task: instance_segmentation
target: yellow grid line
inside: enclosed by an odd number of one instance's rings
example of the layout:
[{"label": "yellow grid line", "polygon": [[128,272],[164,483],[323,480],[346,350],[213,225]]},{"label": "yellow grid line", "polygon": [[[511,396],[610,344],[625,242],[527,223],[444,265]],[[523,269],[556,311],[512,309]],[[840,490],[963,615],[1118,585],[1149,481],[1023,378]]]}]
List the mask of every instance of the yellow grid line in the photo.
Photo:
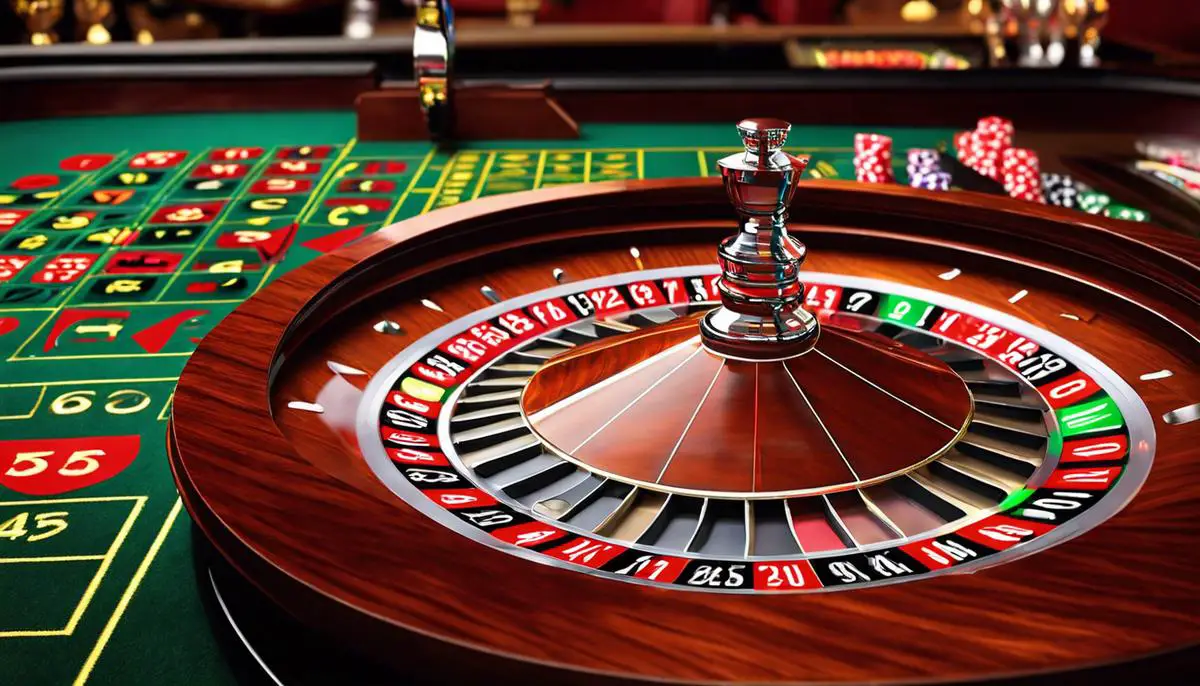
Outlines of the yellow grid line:
[{"label": "yellow grid line", "polygon": [[338,172],[351,151],[358,142],[356,137],[352,137],[333,160],[329,169],[318,183],[297,216],[297,224],[301,225],[307,222],[311,217],[313,207],[321,198],[327,189],[330,181],[340,177]]},{"label": "yellow grid line", "polygon": [[8,358],[8,362],[50,362],[66,360],[97,359],[118,359],[139,358],[144,359],[189,356],[193,352],[159,353],[127,353],[105,354],[61,356]]},{"label": "yellow grid line", "polygon": [[140,514],[148,498],[142,495],[137,500],[126,520],[104,557],[103,561],[88,587],[83,598],[72,617],[66,629],[68,635],[73,633],[100,585],[118,551],[124,542],[135,521]]},{"label": "yellow grid line", "polygon": [[83,303],[72,305],[70,309],[93,309],[112,308],[118,306],[123,309],[173,305],[200,305],[231,304],[244,302],[244,299],[215,299],[213,300],[189,300],[157,301],[135,301],[116,303]]},{"label": "yellow grid line", "polygon": [[[222,219],[222,227],[241,229],[264,229],[273,221],[278,221],[280,225],[275,228],[281,228],[290,224],[300,224],[299,215],[276,214],[266,216],[267,222],[263,221],[264,217],[228,218]],[[301,194],[288,194],[293,200]],[[280,196],[267,196],[260,199],[275,198]],[[305,206],[310,201],[305,200]],[[239,200],[246,200],[245,196]]]},{"label": "yellow grid line", "polygon": [[[143,509],[148,497],[144,496],[113,497],[111,501],[132,499],[135,501],[121,528],[106,552],[101,558],[101,562],[64,628],[57,630],[30,630],[0,631],[0,638],[36,637],[41,636],[68,636],[73,634],[109,569],[113,560],[126,539],[131,528]],[[87,502],[103,502],[105,499],[63,499],[65,500],[33,501],[0,503],[7,506],[27,506],[45,504],[60,504]]]},{"label": "yellow grid line", "polygon": [[436,154],[436,148],[431,147],[418,166],[413,176],[395,204],[383,221],[384,226],[390,225],[395,219],[404,203],[411,194],[418,191],[415,190],[416,185]]},{"label": "yellow grid line", "polygon": [[419,214],[430,212],[437,197],[439,192],[441,191],[449,177],[457,157],[459,153],[456,153],[448,159],[442,169],[438,179],[429,195],[429,198]]},{"label": "yellow grid line", "polygon": [[540,187],[544,173],[548,151],[544,150],[539,152],[532,188],[536,189]]},{"label": "yellow grid line", "polygon": [[175,390],[173,390],[169,395],[167,400],[158,414],[155,421],[166,421],[169,416],[168,408],[172,408],[173,399]]},{"label": "yellow grid line", "polygon": [[0,632],[0,638],[19,638],[42,637],[59,637],[69,635],[60,629],[54,630],[28,630],[5,632]]},{"label": "yellow grid line", "polygon": [[[157,208],[157,204],[172,190],[177,187],[180,180],[185,178],[205,155],[200,155],[180,166],[175,172],[149,199],[146,205],[132,223],[139,226],[149,219]],[[18,356],[31,341],[35,339],[46,326],[69,304],[71,299],[86,282],[89,274],[85,273],[76,284],[66,291],[60,304],[53,309],[52,315],[46,318],[13,352],[8,361],[19,360]],[[111,253],[125,246],[109,246],[99,254],[88,272],[106,263]],[[114,160],[122,164],[126,163],[125,152]],[[63,358],[29,358],[31,359],[61,359]],[[204,154],[210,150],[206,148]]]},{"label": "yellow grid line", "polygon": [[[308,199],[294,219],[298,229],[306,224],[311,215],[315,203],[319,201],[328,188],[329,182],[341,178],[342,174],[338,173],[346,162],[350,152],[357,143],[357,138],[353,136],[333,160],[329,168],[314,188]],[[255,285],[250,295],[255,294],[268,283],[279,262],[271,262],[263,271],[262,276]],[[174,301],[180,304],[211,304],[218,301]],[[235,220],[223,222],[222,226],[247,223]],[[244,302],[244,298],[221,302],[237,303]]]},{"label": "yellow grid line", "polygon": [[699,149],[696,151],[701,177],[705,178],[709,176],[709,169],[704,151]]},{"label": "yellow grid line", "polygon": [[482,169],[475,189],[469,200],[474,200],[480,197],[495,161],[499,153],[494,151],[489,153]]},{"label": "yellow grid line", "polygon": [[[349,162],[391,161],[417,161],[422,159],[422,155],[417,153],[406,155],[397,155],[393,156],[389,155],[372,154],[360,155],[348,155],[344,161]],[[388,174],[391,175],[400,175],[404,172],[400,174]],[[353,138],[350,140],[357,140]]]},{"label": "yellow grid line", "polygon": [[[198,240],[178,266],[153,301],[158,301],[167,294],[179,277],[186,273],[188,268],[202,251],[210,245],[215,237],[219,236],[221,227],[225,224],[224,218],[231,213],[237,202],[241,201],[246,196],[254,178],[269,165],[278,146],[268,151],[264,151],[262,158],[255,161],[232,195],[224,199],[222,209],[218,216],[209,224],[206,230],[207,235]],[[200,157],[207,159],[208,155],[214,148],[207,148]]]},{"label": "yellow grid line", "polygon": [[72,686],[83,686],[87,681],[120,620],[162,546],[182,508],[182,502],[178,497],[151,545],[108,621],[74,682]]},{"label": "yellow grid line", "polygon": [[[504,149],[503,152],[509,153],[542,152],[550,154],[573,154],[590,152],[599,153],[606,153],[643,151],[648,153],[667,152],[692,152],[699,150],[730,152],[742,151],[745,147],[733,146],[663,146],[638,148],[627,147],[563,148],[547,148],[543,149],[529,148],[520,148]],[[852,152],[854,147],[815,147],[799,146],[788,149],[803,152]],[[464,152],[489,152],[485,149],[464,150]]]},{"label": "yellow grid line", "polygon": [[[258,281],[253,290],[251,295],[258,292],[267,282],[278,264],[272,263],[264,270],[262,278]],[[244,298],[242,301],[233,301],[236,302],[244,302]]]},{"label": "yellow grid line", "polygon": [[127,501],[146,500],[147,496],[136,496],[129,495],[125,496],[104,496],[57,499],[48,499],[25,501],[0,501],[0,507],[10,506],[17,507],[22,507],[46,505],[80,504],[85,503],[101,503]]},{"label": "yellow grid line", "polygon": [[17,420],[24,420],[32,418],[36,413],[40,406],[45,396],[47,388],[46,384],[42,383],[31,384],[31,386],[36,386],[40,385],[41,389],[33,406],[27,413],[19,415],[0,415],[0,421]]},{"label": "yellow grid line", "polygon": [[[67,380],[40,382],[21,382],[5,384],[0,384],[0,389],[39,386],[63,386],[72,385],[95,384],[158,383],[168,382],[175,383],[179,377],[157,377],[118,379],[109,378],[101,379]],[[0,505],[5,504],[0,501]]]},{"label": "yellow grid line", "polygon": [[85,561],[97,561],[105,559],[105,555],[95,555],[57,556],[32,557],[12,558],[0,558],[0,564],[46,563]]}]

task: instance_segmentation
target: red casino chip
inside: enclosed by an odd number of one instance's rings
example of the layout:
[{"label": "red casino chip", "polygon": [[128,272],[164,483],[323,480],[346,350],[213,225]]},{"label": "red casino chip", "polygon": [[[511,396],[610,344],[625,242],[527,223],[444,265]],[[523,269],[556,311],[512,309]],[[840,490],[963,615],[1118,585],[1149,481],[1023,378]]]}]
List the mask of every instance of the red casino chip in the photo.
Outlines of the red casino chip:
[{"label": "red casino chip", "polygon": [[959,154],[959,159],[977,172],[994,180],[1002,180],[1003,153],[1012,145],[1014,130],[1012,121],[996,116],[981,117],[974,132],[961,132],[955,139]]},{"label": "red casino chip", "polygon": [[1005,147],[1011,146],[1015,130],[1013,123],[1009,120],[998,116],[987,116],[978,120],[977,125],[977,131],[990,140],[997,140],[1002,141]]},{"label": "red casino chip", "polygon": [[891,183],[895,181],[892,171],[892,139],[885,135],[873,133],[859,133],[855,135],[854,147],[855,151],[854,162],[856,178],[859,182],[868,183]]},{"label": "red casino chip", "polygon": [[975,161],[975,156],[974,131],[959,131],[954,136],[954,144],[957,158],[966,165],[973,168]]},{"label": "red casino chip", "polygon": [[1043,195],[1039,160],[1036,151],[1024,148],[1006,148],[1002,151],[1001,160],[1001,168],[1002,178],[1006,192],[1012,197],[1032,202],[1046,203]]}]

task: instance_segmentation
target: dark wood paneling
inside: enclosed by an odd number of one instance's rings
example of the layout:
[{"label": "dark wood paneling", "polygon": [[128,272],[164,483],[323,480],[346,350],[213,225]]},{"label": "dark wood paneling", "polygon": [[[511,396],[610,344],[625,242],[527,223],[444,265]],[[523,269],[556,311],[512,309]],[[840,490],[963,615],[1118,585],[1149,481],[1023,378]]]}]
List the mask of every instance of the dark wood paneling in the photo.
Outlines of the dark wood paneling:
[{"label": "dark wood paneling", "polygon": [[360,93],[375,86],[372,75],[305,78],[297,77],[248,79],[226,78],[180,79],[93,78],[4,82],[0,102],[0,120],[13,120],[92,115],[131,115],[200,112],[350,109]]},{"label": "dark wood paneling", "polygon": [[[578,124],[556,102],[545,87],[524,87],[482,86],[457,89],[454,94],[456,116],[453,137],[459,140],[573,139],[579,136]],[[413,88],[368,91],[360,95],[356,103],[359,139],[365,141],[392,140],[427,140],[430,135],[421,112],[418,95]]]},{"label": "dark wood paneling", "polygon": [[769,112],[796,125],[924,126],[970,128],[983,115],[997,115],[1011,119],[1024,128],[1075,131],[1157,132],[1195,135],[1200,132],[1196,100],[1186,96],[1094,90],[1071,90],[1052,92],[1042,90],[949,88],[911,91],[864,87],[843,90],[761,91],[743,93],[734,91],[639,92],[564,90],[556,96],[564,108],[582,122],[623,122],[670,121],[693,122],[735,122],[745,117],[751,102],[754,111]]}]

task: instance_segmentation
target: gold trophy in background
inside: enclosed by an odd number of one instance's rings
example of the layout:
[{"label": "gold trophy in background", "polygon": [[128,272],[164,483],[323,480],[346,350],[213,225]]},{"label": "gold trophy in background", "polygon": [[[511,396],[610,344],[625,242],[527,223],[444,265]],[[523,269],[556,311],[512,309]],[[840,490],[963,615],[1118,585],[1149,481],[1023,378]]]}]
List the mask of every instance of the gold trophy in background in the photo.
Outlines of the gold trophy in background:
[{"label": "gold trophy in background", "polygon": [[1109,0],[1061,0],[1059,9],[1061,22],[1064,28],[1064,33],[1067,41],[1078,41],[1078,60],[1081,67],[1096,67],[1099,63],[1098,51],[1100,44],[1100,32],[1107,21],[1109,10]]},{"label": "gold trophy in background", "polygon": [[63,16],[65,0],[11,0],[13,9],[17,16],[21,18],[29,35],[29,42],[34,45],[49,45],[58,42],[58,37],[53,29]]},{"label": "gold trophy in background", "polygon": [[80,38],[90,44],[98,45],[107,44],[112,41],[112,37],[106,25],[113,18],[113,4],[111,0],[74,0],[73,8],[78,26],[77,32]]},{"label": "gold trophy in background", "polygon": [[505,4],[508,21],[513,26],[524,28],[530,27],[534,25],[541,4],[541,0],[506,0]]}]

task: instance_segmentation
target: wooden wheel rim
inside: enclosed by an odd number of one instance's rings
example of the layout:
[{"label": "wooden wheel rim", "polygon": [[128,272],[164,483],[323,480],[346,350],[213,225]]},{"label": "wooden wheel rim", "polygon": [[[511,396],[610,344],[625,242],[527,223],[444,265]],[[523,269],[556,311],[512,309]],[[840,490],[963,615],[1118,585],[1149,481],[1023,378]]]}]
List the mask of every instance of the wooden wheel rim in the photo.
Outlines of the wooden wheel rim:
[{"label": "wooden wheel rim", "polygon": [[[1195,508],[1196,497],[1173,481],[1200,470],[1182,430],[1160,442],[1156,466],[1137,499],[1105,526],[1054,548],[989,570],[986,579],[953,576],[848,593],[766,597],[669,593],[570,574],[487,550],[417,514],[378,483],[347,484],[296,457],[271,418],[268,375],[320,309],[352,296],[347,284],[362,284],[387,253],[419,250],[442,229],[521,215],[526,221],[613,202],[615,198],[641,208],[671,199],[682,208],[721,207],[719,188],[710,180],[597,184],[559,188],[479,201],[413,219],[290,273],[231,315],[201,343],[179,382],[170,433],[172,465],[189,509],[234,565],[290,610],[310,620],[325,612],[367,649],[402,635],[445,655],[453,644],[480,651],[479,670],[503,666],[527,674],[562,669],[627,678],[675,678],[688,681],[823,679],[895,680],[1030,672],[1127,658],[1196,643],[1200,632],[1193,619],[1200,584],[1189,571],[1200,561],[1200,552],[1181,544],[1196,529],[1177,516],[1173,528],[1159,529],[1165,515]],[[948,216],[961,225],[989,225],[1031,234],[1049,227],[1096,254],[1120,244],[1134,260],[1177,274],[1159,281],[1177,297],[1172,303],[1155,293],[1159,313],[1194,342],[1196,338],[1195,242],[1142,227],[965,193],[938,199],[905,189],[868,190],[822,181],[808,186],[809,204],[833,214],[857,207],[859,216]],[[394,560],[364,546],[363,534],[323,537],[318,559],[300,553],[311,534],[296,522],[299,513],[331,530],[365,522],[376,545],[399,543]],[[1114,538],[1128,557],[1149,566],[1146,571],[1091,567],[1089,543],[1111,545]],[[402,545],[409,532],[436,539],[436,553],[460,565],[398,568],[395,561],[424,564]],[[510,572],[524,584],[488,586],[490,594],[464,605],[454,594]],[[679,618],[708,636],[638,623],[635,612]],[[447,627],[439,617],[449,604],[468,614],[483,610],[487,627],[465,623]],[[1051,599],[1058,607],[1027,610],[1029,617],[997,611],[994,593],[1008,593],[1014,604],[1034,608]],[[542,611],[535,623],[513,615],[513,608],[551,607],[557,599],[572,609],[568,617]],[[597,631],[611,635],[613,623],[642,632],[612,639],[612,653],[596,650]],[[1162,595],[1139,599],[1143,574],[1158,578]],[[761,648],[715,661],[712,653],[743,643]],[[1096,589],[1113,589],[1107,608],[1096,608]],[[633,642],[669,647],[668,653],[629,649]],[[1118,521],[1141,536],[1104,533]],[[1010,644],[994,655],[977,648],[991,641]],[[1055,584],[1075,577],[1092,579],[1096,586]],[[838,636],[858,636],[864,646],[846,645]],[[1126,299],[1139,293],[1104,285]],[[205,435],[210,424],[224,427],[220,436]],[[891,237],[918,241],[930,238],[893,233]],[[1151,627],[1135,621],[1153,611]],[[802,676],[791,665],[807,659]],[[1123,639],[1098,640],[1106,631]],[[918,629],[904,623],[919,617]]]}]

